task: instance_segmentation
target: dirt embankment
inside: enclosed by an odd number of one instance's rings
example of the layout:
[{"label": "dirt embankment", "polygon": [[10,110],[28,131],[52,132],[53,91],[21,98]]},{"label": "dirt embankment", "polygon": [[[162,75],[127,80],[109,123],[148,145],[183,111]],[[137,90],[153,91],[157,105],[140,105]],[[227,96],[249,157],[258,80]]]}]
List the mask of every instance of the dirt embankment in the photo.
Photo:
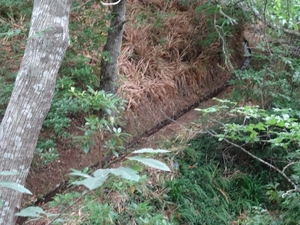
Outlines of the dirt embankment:
[{"label": "dirt embankment", "polygon": [[[119,60],[119,70],[121,77],[121,85],[118,93],[128,101],[127,109],[124,116],[127,126],[127,131],[134,136],[138,135],[155,126],[168,117],[172,117],[223,85],[230,78],[231,72],[225,63],[221,40],[213,26],[213,17],[205,15],[205,10],[198,14],[195,9],[206,1],[199,1],[191,7],[185,7],[176,1],[137,1],[131,0],[129,4],[127,13],[129,21],[125,27],[122,50]],[[231,60],[237,68],[241,65],[243,59],[241,29],[237,27],[237,31],[227,44],[232,49]]]},{"label": "dirt embankment", "polygon": [[[134,137],[138,136],[153,128],[169,118],[173,118],[180,114],[189,107],[224,85],[232,73],[225,64],[224,56],[222,50],[222,44],[217,36],[212,35],[215,30],[210,17],[202,13],[197,14],[195,8],[204,2],[199,1],[192,7],[184,7],[175,1],[146,0],[146,1],[128,0],[127,17],[128,21],[125,25],[122,50],[119,59],[119,66],[120,82],[119,95],[125,98],[128,102],[123,120],[126,124],[126,131]],[[85,155],[80,148],[76,149],[63,140],[56,145],[60,155],[58,160],[42,168],[33,166],[27,181],[27,187],[38,196],[49,192],[66,180],[71,168],[81,169],[96,163],[101,159],[99,152],[102,150],[101,145],[91,149],[90,153]],[[243,51],[241,31],[237,26],[236,33],[227,44],[232,49],[231,60],[237,69],[242,63],[243,59]],[[76,136],[78,132],[77,125],[78,121],[74,120],[69,131]]]}]

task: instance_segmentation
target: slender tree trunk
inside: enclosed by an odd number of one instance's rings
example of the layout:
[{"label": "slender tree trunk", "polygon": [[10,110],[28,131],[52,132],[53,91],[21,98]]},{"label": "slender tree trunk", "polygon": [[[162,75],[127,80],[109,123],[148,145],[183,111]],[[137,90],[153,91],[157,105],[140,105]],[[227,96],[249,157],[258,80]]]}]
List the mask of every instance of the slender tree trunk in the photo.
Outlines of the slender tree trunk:
[{"label": "slender tree trunk", "polygon": [[[123,26],[125,22],[126,4],[126,0],[122,0],[119,4],[112,6],[112,14],[113,18],[111,19],[110,28],[108,32],[108,35],[106,43],[104,47],[103,52],[104,57],[102,57],[101,66],[101,79],[100,88],[108,92],[115,93],[117,92],[118,84],[118,75],[117,62],[119,54],[121,48],[123,32]],[[116,0],[113,2],[117,2]]]},{"label": "slender tree trunk", "polygon": [[[51,105],[52,99],[54,92],[57,74],[69,43],[69,33],[68,29],[71,0],[35,0],[34,3],[30,30],[23,59],[15,83],[14,89],[0,127],[0,171],[15,171],[23,173],[18,176],[0,177],[0,180],[7,180],[24,185],[28,174],[41,127]],[[12,189],[0,188],[0,195],[3,202],[3,206],[0,210],[0,225],[11,225],[15,224],[16,218],[14,215],[20,207],[21,197],[23,196],[18,192],[10,190]]]}]

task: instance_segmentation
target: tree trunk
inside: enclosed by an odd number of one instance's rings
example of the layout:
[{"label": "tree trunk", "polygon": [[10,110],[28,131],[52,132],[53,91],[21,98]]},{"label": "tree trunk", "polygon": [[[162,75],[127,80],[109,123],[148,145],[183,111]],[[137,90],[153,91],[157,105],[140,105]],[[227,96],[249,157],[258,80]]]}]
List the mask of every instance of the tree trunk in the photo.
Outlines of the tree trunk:
[{"label": "tree trunk", "polygon": [[[19,176],[1,177],[0,175],[0,180],[7,180],[24,185],[29,171],[41,127],[51,105],[52,99],[54,92],[57,74],[69,43],[69,33],[68,28],[71,0],[35,0],[34,3],[30,31],[20,69],[17,76],[13,92],[0,127],[0,171],[15,171],[23,173]],[[0,195],[3,202],[3,206],[0,210],[0,225],[11,225],[15,224],[16,218],[14,215],[20,207],[20,204],[22,195],[18,192],[4,188],[0,188]]]},{"label": "tree trunk", "polygon": [[126,0],[122,0],[119,4],[112,6],[112,14],[113,18],[111,19],[110,28],[108,34],[107,40],[103,50],[103,55],[101,63],[101,79],[100,88],[108,92],[115,93],[117,92],[118,82],[118,75],[117,62],[119,54],[121,48],[123,32],[123,26],[125,22],[126,4]]}]

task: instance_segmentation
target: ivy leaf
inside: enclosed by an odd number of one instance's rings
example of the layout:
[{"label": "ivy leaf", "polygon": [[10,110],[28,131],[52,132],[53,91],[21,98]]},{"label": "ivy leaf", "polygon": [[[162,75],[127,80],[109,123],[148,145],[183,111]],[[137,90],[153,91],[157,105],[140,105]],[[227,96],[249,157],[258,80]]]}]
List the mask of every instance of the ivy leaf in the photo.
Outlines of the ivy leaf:
[{"label": "ivy leaf", "polygon": [[13,182],[7,181],[0,181],[0,186],[3,187],[12,189],[19,192],[32,195],[32,194],[28,189],[21,185]]},{"label": "ivy leaf", "polygon": [[128,157],[128,159],[137,161],[144,164],[145,165],[149,166],[150,167],[166,171],[170,171],[169,167],[165,164],[157,160],[148,158],[143,158],[139,156],[136,156],[132,157]]},{"label": "ivy leaf", "polygon": [[137,171],[130,168],[129,168],[119,167],[121,168],[111,169],[110,168],[111,173],[117,176],[120,176],[125,179],[129,180],[138,181],[140,177],[137,173]]}]

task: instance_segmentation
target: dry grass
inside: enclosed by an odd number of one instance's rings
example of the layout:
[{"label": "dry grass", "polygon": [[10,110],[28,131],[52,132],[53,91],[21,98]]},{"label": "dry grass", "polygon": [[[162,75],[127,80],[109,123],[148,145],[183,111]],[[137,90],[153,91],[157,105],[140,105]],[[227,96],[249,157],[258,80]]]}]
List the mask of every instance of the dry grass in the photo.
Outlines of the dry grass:
[{"label": "dry grass", "polygon": [[[154,126],[164,119],[166,115],[171,116],[179,112],[216,88],[222,85],[227,81],[230,76],[230,72],[225,67],[223,58],[221,56],[221,42],[214,42],[209,46],[201,46],[201,41],[208,37],[206,32],[207,28],[207,17],[203,14],[197,15],[194,9],[196,6],[186,10],[180,11],[182,9],[176,1],[164,1],[146,0],[142,1],[132,0],[127,13],[129,22],[125,25],[122,50],[119,59],[119,70],[121,83],[118,93],[128,101],[125,119],[128,122],[127,127],[128,132],[134,135],[142,132]],[[242,46],[235,46],[233,47],[239,48]],[[136,23],[138,19],[141,23]]]}]

